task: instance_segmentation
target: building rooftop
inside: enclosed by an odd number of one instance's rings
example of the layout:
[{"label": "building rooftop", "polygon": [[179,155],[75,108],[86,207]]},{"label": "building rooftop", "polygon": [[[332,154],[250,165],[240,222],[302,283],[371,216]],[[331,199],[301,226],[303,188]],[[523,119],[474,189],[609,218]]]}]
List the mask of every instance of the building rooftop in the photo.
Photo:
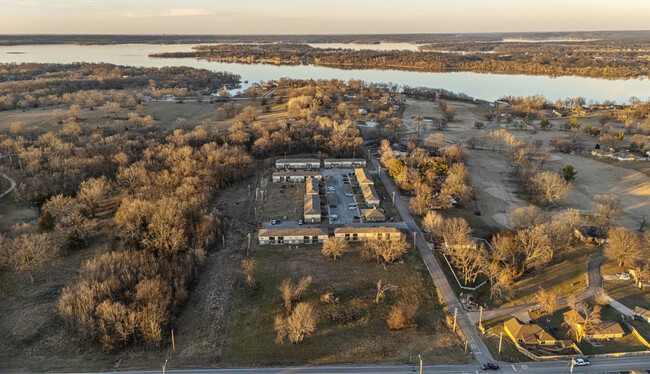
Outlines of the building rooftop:
[{"label": "building rooftop", "polygon": [[321,173],[317,171],[277,171],[272,174],[274,177],[289,176],[298,176],[315,177],[319,178],[322,177]]},{"label": "building rooftop", "polygon": [[316,158],[287,158],[283,159],[278,159],[276,160],[276,164],[281,163],[320,163],[320,159]]},{"label": "building rooftop", "polygon": [[370,177],[363,168],[357,168],[356,167],[355,172],[358,182],[360,185],[365,184],[374,184],[374,183]]},{"label": "building rooftop", "polygon": [[527,344],[538,344],[543,341],[555,341],[556,339],[541,326],[537,324],[525,324],[514,317],[504,323],[505,326],[515,339],[520,340]]},{"label": "building rooftop", "polygon": [[306,194],[316,194],[316,196],[319,192],[319,187],[318,180],[314,178],[308,177],[307,176],[306,183]]},{"label": "building rooftop", "polygon": [[383,213],[376,208],[371,208],[373,209],[367,209],[365,210],[364,215],[366,219],[370,218],[377,219],[377,218],[381,219],[385,218],[385,217],[384,213]]},{"label": "building rooftop", "polygon": [[304,201],[304,214],[307,215],[318,214],[319,216],[321,212],[320,205],[320,199],[319,195],[315,194],[305,194]]},{"label": "building rooftop", "polygon": [[261,237],[268,237],[272,236],[276,237],[281,236],[312,236],[319,235],[317,236],[327,235],[327,230],[320,228],[316,228],[303,227],[299,228],[282,228],[260,229],[258,236]]},{"label": "building rooftop", "polygon": [[642,317],[646,319],[650,318],[650,311],[641,307],[637,306],[634,310],[634,314]]},{"label": "building rooftop", "polygon": [[351,234],[358,233],[356,234],[365,233],[383,233],[400,234],[401,232],[397,228],[384,226],[380,226],[378,227],[344,227],[335,229],[335,234]]},{"label": "building rooftop", "polygon": [[369,184],[361,184],[361,189],[366,200],[379,200],[378,194],[377,193],[373,185]]}]

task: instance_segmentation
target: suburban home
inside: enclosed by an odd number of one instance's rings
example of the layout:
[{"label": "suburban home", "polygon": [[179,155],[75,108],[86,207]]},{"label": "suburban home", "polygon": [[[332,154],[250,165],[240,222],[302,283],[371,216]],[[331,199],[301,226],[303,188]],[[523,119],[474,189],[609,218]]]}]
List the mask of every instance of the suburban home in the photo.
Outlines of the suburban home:
[{"label": "suburban home", "polygon": [[301,159],[295,158],[297,159],[280,159],[276,160],[276,169],[306,169],[319,168],[321,167],[321,163],[320,159]]},{"label": "suburban home", "polygon": [[375,207],[371,208],[373,209],[366,209],[364,212],[364,217],[366,222],[383,222],[387,219],[386,218],[383,212],[379,210]]},{"label": "suburban home", "polygon": [[456,205],[457,203],[455,199],[448,195],[435,194],[432,198],[428,205],[429,209],[440,210],[444,210],[452,208],[452,206]]},{"label": "suburban home", "polygon": [[356,170],[355,168],[355,174],[357,178],[358,182],[360,186],[364,184],[370,185],[374,185],[374,183],[370,177],[368,173],[366,173],[365,169],[361,168],[357,168]]},{"label": "suburban home", "polygon": [[308,178],[322,179],[322,176],[320,172],[312,171],[279,171],[272,174],[272,178],[273,182],[304,182]]},{"label": "suburban home", "polygon": [[582,242],[586,244],[601,244],[605,243],[605,239],[599,235],[596,227],[592,226],[582,226],[574,229],[574,236]]},{"label": "suburban home", "polygon": [[634,310],[634,316],[646,322],[650,323],[650,311],[641,307],[637,306]]},{"label": "suburban home", "polygon": [[274,228],[270,229],[260,229],[258,236],[260,245],[298,244],[320,244],[327,240],[328,234],[325,229],[317,228]]},{"label": "suburban home", "polygon": [[365,201],[368,206],[372,206],[377,207],[380,203],[379,197],[373,185],[371,184],[362,184],[361,187],[362,192],[364,196]]},{"label": "suburban home", "polygon": [[[619,323],[608,321],[602,321],[601,323],[588,333],[584,333],[584,338],[599,340],[607,339],[622,338],[624,334],[624,332]],[[584,327],[585,319],[582,314],[571,309],[563,314],[565,323],[571,327],[575,327],[580,333]]]},{"label": "suburban home", "polygon": [[609,151],[601,149],[597,149],[597,150],[590,151],[592,155],[600,158],[601,157],[609,157],[611,158],[613,154],[611,151]]},{"label": "suburban home", "polygon": [[527,324],[521,322],[517,318],[513,317],[504,323],[504,329],[508,335],[515,343],[529,345],[555,345],[558,341],[548,332],[541,326],[535,323]]},{"label": "suburban home", "polygon": [[337,238],[343,239],[347,241],[356,241],[379,240],[400,240],[403,236],[401,231],[393,227],[344,227],[334,229],[334,236]]},{"label": "suburban home", "polygon": [[310,195],[314,194],[318,195],[319,193],[319,183],[318,179],[309,177],[307,177],[306,180],[306,194]]},{"label": "suburban home", "polygon": [[316,223],[321,222],[321,217],[320,198],[318,194],[305,194],[304,199],[304,223]]},{"label": "suburban home", "polygon": [[631,153],[619,152],[618,152],[611,155],[611,158],[615,160],[622,161],[636,161],[637,157],[633,154]]},{"label": "suburban home", "polygon": [[366,166],[366,160],[361,158],[350,158],[346,159],[324,159],[324,168],[362,168]]}]

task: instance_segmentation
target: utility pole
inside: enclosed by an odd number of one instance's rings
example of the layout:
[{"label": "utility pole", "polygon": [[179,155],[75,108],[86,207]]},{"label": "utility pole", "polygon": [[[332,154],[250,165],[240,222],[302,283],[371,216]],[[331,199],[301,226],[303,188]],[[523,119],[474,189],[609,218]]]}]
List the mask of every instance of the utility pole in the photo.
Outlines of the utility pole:
[{"label": "utility pole", "polygon": [[481,332],[483,331],[482,322],[482,315],[483,309],[481,305],[480,307],[480,311],[479,324],[479,328],[481,331]]},{"label": "utility pole", "polygon": [[455,332],[457,323],[457,310],[459,309],[455,308],[454,317],[453,331]]},{"label": "utility pole", "polygon": [[500,334],[499,350],[498,348],[498,352],[500,356],[501,353],[502,343],[503,333],[502,331]]},{"label": "utility pole", "polygon": [[416,238],[417,232],[415,231],[413,231],[413,248],[415,251],[416,247]]},{"label": "utility pole", "polygon": [[247,238],[248,241],[247,246],[247,255],[248,257],[248,253],[250,249],[251,241],[251,237],[252,237],[251,233],[248,233]]},{"label": "utility pole", "polygon": [[468,342],[466,339],[465,344],[465,353],[467,353]]},{"label": "utility pole", "polygon": [[166,359],[163,365],[162,366],[162,373],[165,374],[166,366],[168,360]]},{"label": "utility pole", "polygon": [[392,201],[394,205],[395,203],[395,197],[396,193],[394,190],[392,193]]},{"label": "utility pole", "polygon": [[172,348],[172,352],[175,353],[175,344],[174,335],[174,331],[172,328],[171,332]]},{"label": "utility pole", "polygon": [[422,374],[423,361],[422,360],[421,355],[418,355],[420,363],[420,374]]}]

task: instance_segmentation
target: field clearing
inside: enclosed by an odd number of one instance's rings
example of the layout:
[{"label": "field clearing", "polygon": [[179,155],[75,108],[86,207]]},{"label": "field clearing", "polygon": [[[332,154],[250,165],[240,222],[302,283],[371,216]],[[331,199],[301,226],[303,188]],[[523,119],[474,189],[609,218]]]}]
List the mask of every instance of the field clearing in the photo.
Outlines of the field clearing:
[{"label": "field clearing", "polygon": [[[446,129],[441,131],[434,130],[431,122],[427,122],[421,129],[420,138],[423,143],[429,134],[434,133],[442,133],[450,142],[463,142],[471,137],[471,130],[476,131],[473,124],[477,121],[486,122],[487,110],[480,106],[475,104],[464,102],[447,100],[448,107],[453,107],[456,111],[456,115],[453,121],[448,123]],[[442,113],[437,102],[422,100],[406,99],[406,108],[402,116],[403,122],[409,133],[416,133],[416,127],[412,117],[418,116],[422,116],[426,119],[434,119],[434,122],[442,118]]]},{"label": "field clearing", "polygon": [[[385,265],[362,261],[357,250],[346,253],[336,261],[325,258],[320,252],[321,246],[302,246],[297,250],[286,250],[285,246],[257,247],[252,256],[260,262],[256,273],[258,289],[253,295],[245,285],[238,290],[236,311],[228,331],[223,363],[227,366],[302,365],[318,365],[348,363],[384,363],[407,364],[420,353],[426,364],[450,363],[466,363],[470,361],[460,340],[444,323],[444,314],[429,276],[417,253],[410,252],[405,257],[404,263]],[[310,274],[314,280],[302,299],[315,305],[319,317],[316,332],[297,345],[276,343],[273,322],[276,315],[283,313],[282,303],[277,287],[281,280],[289,276],[295,281]],[[399,300],[418,304],[417,328],[394,331],[388,329],[386,319],[390,306]],[[384,284],[399,286],[398,290],[388,292],[387,299],[378,305],[374,302],[376,283],[380,278]],[[320,295],[332,291],[340,300],[340,304],[326,304],[319,302]]]},{"label": "field clearing", "polygon": [[267,222],[273,219],[278,219],[284,221],[284,216],[287,216],[286,220],[296,222],[303,218],[304,208],[305,182],[299,183],[285,182],[277,183],[270,181],[266,190],[267,195],[264,199],[264,205],[260,217],[260,222]]}]

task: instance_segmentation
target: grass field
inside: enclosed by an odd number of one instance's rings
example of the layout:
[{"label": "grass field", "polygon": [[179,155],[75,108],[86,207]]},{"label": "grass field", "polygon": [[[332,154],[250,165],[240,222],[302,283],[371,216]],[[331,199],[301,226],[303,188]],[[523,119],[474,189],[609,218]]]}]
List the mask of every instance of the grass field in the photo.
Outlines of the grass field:
[{"label": "grass field", "polygon": [[[259,263],[257,274],[258,289],[253,295],[244,285],[238,291],[234,315],[229,326],[223,354],[223,364],[229,366],[294,365],[310,365],[348,363],[410,363],[416,355],[422,355],[425,364],[466,363],[471,361],[459,339],[444,323],[444,313],[438,301],[435,290],[419,256],[415,253],[406,254],[404,263],[385,265],[361,261],[357,248],[337,260],[326,259],[320,252],[320,246],[304,246],[297,250],[287,250],[285,246],[257,247],[253,256]],[[303,301],[314,303],[318,317],[317,331],[299,345],[275,343],[273,324],[275,316],[283,313],[282,303],[277,287],[283,278],[289,277],[295,280],[308,275],[313,276],[313,283],[303,297]],[[386,320],[390,307],[401,299],[419,305],[416,328],[397,331],[388,330]],[[381,279],[384,284],[398,286],[380,305],[375,303],[376,282]],[[326,304],[319,302],[320,295],[332,291],[340,300],[340,304]]]},{"label": "grass field", "polygon": [[[616,279],[614,280],[604,280],[603,287],[607,294],[612,298],[617,300],[632,310],[637,306],[650,309],[650,291],[645,291],[635,286],[633,280],[622,280]],[[618,266],[618,264],[614,261],[606,260],[601,269],[601,273],[604,275],[614,275],[621,272],[627,272],[627,269]]]}]

